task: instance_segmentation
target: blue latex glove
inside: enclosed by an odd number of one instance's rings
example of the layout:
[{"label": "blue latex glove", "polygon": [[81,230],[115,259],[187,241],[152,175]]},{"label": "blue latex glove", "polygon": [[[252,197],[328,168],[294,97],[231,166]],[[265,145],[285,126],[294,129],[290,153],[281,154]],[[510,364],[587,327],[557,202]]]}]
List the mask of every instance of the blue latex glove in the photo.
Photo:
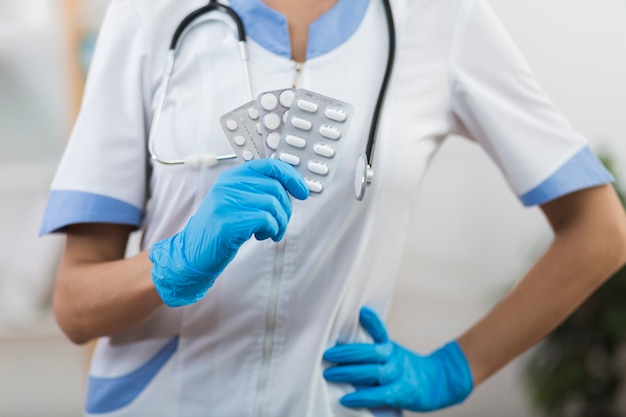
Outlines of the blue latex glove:
[{"label": "blue latex glove", "polygon": [[325,369],[324,376],[328,381],[353,384],[358,387],[356,391],[343,397],[340,401],[344,406],[373,408],[382,407],[400,408],[415,411],[432,411],[462,402],[473,390],[473,381],[470,369],[464,354],[456,342],[451,342],[428,356],[418,355],[389,340],[385,326],[376,313],[365,306],[360,313],[360,323],[373,338],[374,344],[351,344],[341,345],[328,349],[324,354],[324,359],[340,365]]},{"label": "blue latex glove", "polygon": [[160,298],[170,307],[188,305],[201,299],[223,270],[234,257],[241,245],[254,235],[258,240],[271,239],[278,242],[284,235],[292,211],[291,202],[288,193],[301,200],[307,199],[309,192],[303,179],[292,166],[280,161],[269,159],[261,159],[248,162],[222,173],[208,193],[197,211],[180,232],[171,237],[158,242],[150,250],[150,259],[153,263],[152,278]]}]

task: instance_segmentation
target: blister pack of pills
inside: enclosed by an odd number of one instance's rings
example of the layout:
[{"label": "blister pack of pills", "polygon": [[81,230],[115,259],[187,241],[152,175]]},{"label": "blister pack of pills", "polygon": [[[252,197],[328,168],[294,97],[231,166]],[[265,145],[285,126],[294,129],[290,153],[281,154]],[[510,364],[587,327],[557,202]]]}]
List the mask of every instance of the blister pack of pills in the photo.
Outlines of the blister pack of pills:
[{"label": "blister pack of pills", "polygon": [[275,153],[275,158],[294,166],[303,176],[310,191],[314,194],[322,193],[332,180],[336,169],[337,161],[336,155],[340,150],[350,125],[354,110],[351,104],[304,89],[297,89],[295,93],[291,107],[286,117],[279,144]]},{"label": "blister pack of pills", "polygon": [[260,113],[260,117],[261,129],[265,140],[266,150],[269,154],[268,156],[272,156],[280,144],[281,139],[281,135],[288,112],[292,105],[295,94],[295,89],[289,88],[290,89],[275,90],[262,93],[257,97],[257,102]]},{"label": "blister pack of pills", "polygon": [[337,164],[336,154],[340,151],[350,125],[354,110],[351,104],[304,89],[289,89],[262,92],[256,100],[251,101],[223,115],[219,121],[236,155],[244,161],[269,157],[275,158],[294,166],[304,178],[309,189],[313,195],[322,193],[332,180]]},{"label": "blister pack of pills", "polygon": [[266,157],[266,155],[260,120],[260,113],[256,101],[253,100],[223,115],[220,119],[220,123],[236,155],[244,161],[249,161],[255,159],[261,159]]}]

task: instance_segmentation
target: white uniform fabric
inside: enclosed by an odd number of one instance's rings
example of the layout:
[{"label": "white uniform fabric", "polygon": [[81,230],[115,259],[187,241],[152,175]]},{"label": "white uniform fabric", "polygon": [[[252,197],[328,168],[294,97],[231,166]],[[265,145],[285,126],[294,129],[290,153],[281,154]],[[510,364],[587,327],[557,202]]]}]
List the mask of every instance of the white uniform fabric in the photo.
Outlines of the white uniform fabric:
[{"label": "white uniform fabric", "polygon": [[[351,410],[341,406],[338,399],[353,388],[324,381],[322,351],[338,342],[366,340],[357,324],[359,308],[365,304],[384,314],[387,310],[417,191],[431,158],[445,138],[453,132],[478,141],[498,165],[514,191],[525,204],[538,204],[575,190],[609,182],[611,178],[589,150],[586,143],[544,95],[524,62],[484,0],[392,0],[398,39],[395,69],[381,121],[375,159],[376,176],[362,203],[353,196],[354,167],[358,154],[364,151],[371,117],[387,58],[387,30],[381,1],[341,1],[329,14],[351,13],[347,5],[361,5],[354,31],[338,45],[323,47],[305,63],[297,85],[354,104],[356,111],[332,185],[320,196],[295,204],[284,242],[248,241],[202,301],[188,307],[160,310],[149,322],[126,334],[100,340],[92,360],[87,415],[126,416],[308,416],[312,417],[388,415],[383,411]],[[143,228],[143,249],[183,228],[220,172],[241,162],[224,162],[213,168],[196,169],[152,163],[147,153],[147,137],[168,46],[175,27],[192,10],[205,4],[205,0],[113,0],[100,35],[80,115],[53,184],[42,233],[62,230],[68,224],[95,221],[132,224]],[[228,26],[211,22],[185,36],[163,112],[158,152],[167,159],[207,152],[233,153],[218,123],[219,117],[248,100],[235,37]],[[250,61],[254,93],[290,87],[296,77],[294,63],[266,41],[276,14],[255,18],[260,1],[234,2],[244,13],[249,35]]]}]

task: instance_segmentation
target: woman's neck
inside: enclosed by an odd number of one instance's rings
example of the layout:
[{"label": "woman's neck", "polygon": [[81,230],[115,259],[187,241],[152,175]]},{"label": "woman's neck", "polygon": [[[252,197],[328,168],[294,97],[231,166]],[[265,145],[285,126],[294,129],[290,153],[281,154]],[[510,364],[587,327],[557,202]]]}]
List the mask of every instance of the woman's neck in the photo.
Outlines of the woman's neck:
[{"label": "woman's neck", "polygon": [[265,4],[274,10],[282,14],[286,17],[288,24],[291,46],[292,59],[297,62],[304,62],[306,59],[306,54],[308,38],[308,31],[310,24],[324,14],[336,4],[339,0],[262,0]]}]

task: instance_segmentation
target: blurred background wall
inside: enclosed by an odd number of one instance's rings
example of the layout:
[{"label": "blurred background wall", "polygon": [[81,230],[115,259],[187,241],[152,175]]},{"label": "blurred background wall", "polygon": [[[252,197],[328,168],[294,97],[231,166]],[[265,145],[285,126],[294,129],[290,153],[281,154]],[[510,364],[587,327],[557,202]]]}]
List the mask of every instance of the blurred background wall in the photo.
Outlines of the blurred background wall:
[{"label": "blurred background wall", "polygon": [[[85,64],[107,0],[0,0],[0,417],[79,416],[83,401],[86,348],[73,346],[62,337],[49,311],[50,291],[63,240],[60,236],[36,237],[49,183],[76,112],[82,86],[81,66]],[[415,211],[411,234],[389,323],[394,337],[417,350],[427,352],[459,334],[489,310],[516,281],[551,239],[548,227],[537,209],[524,209],[509,190],[498,170],[479,147],[462,139],[451,137],[437,156],[423,186],[421,201]],[[530,62],[547,92],[598,151],[605,151],[615,158],[618,178],[626,180],[626,119],[623,115],[626,108],[626,51],[624,47],[626,4],[623,0],[563,0],[514,2],[509,0],[489,0]],[[519,377],[524,365],[523,356],[476,390],[475,394],[462,406],[434,414],[439,416],[526,417],[536,415],[528,401]]]}]

